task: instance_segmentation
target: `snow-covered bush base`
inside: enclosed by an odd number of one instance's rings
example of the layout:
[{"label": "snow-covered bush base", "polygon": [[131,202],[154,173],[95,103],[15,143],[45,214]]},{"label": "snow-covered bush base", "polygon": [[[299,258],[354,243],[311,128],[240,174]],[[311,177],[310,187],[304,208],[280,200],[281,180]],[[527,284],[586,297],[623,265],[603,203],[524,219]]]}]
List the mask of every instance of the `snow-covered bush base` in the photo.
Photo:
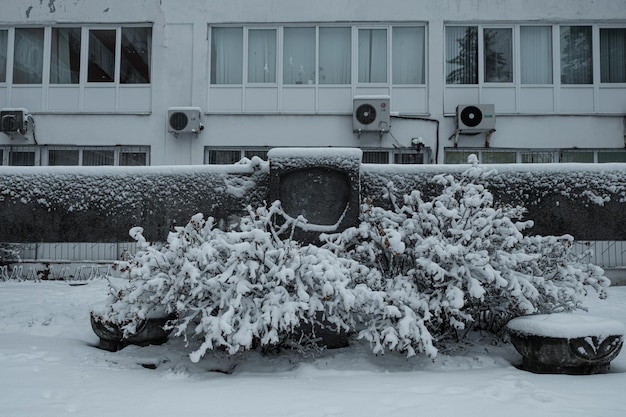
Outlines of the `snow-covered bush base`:
[{"label": "snow-covered bush base", "polygon": [[301,245],[292,238],[295,223],[304,219],[292,219],[285,215],[278,200],[269,207],[249,208],[236,230],[223,231],[216,227],[213,219],[196,214],[188,224],[170,233],[167,243],[160,247],[147,244],[140,228],[131,229],[131,235],[142,247],[130,260],[116,265],[119,270],[128,274],[129,281],[122,287],[112,287],[111,296],[103,317],[122,325],[131,334],[141,320],[155,314],[177,314],[179,318],[175,333],[196,346],[190,357],[196,362],[209,350],[220,348],[233,354],[250,348],[285,345],[304,324],[354,333],[371,343],[374,354],[389,350],[405,352],[409,356],[422,352],[433,358],[451,336],[457,338],[475,326],[497,330],[513,317],[530,314],[572,311],[581,307],[588,288],[594,288],[601,296],[609,282],[599,267],[581,262],[570,249],[573,240],[571,236],[526,236],[521,232],[533,222],[516,222],[523,212],[521,207],[496,207],[492,196],[480,182],[492,173],[474,165],[457,180],[452,175],[437,175],[432,179],[444,189],[441,194],[425,202],[417,190],[406,196],[401,204],[396,200],[393,183],[388,184],[386,196],[391,202],[392,210],[364,203],[360,225],[336,234],[322,236],[324,246]]},{"label": "snow-covered bush base", "polygon": [[[331,251],[311,245],[302,247],[289,236],[297,220],[289,220],[284,214],[280,205],[278,201],[268,208],[250,209],[249,214],[243,217],[238,230],[223,231],[216,227],[212,218],[204,219],[202,214],[195,215],[187,225],[170,234],[166,245],[159,247],[148,245],[141,233],[141,228],[131,229],[131,235],[141,244],[141,249],[130,261],[117,263],[116,268],[128,273],[129,283],[123,288],[117,288],[112,291],[107,318],[112,321],[125,324],[125,330],[131,334],[140,320],[154,313],[155,308],[161,314],[176,313],[180,319],[174,334],[187,338],[199,338],[203,343],[190,355],[193,361],[198,361],[207,350],[219,348],[227,350],[230,354],[257,346],[270,346],[283,344],[301,325],[306,324],[346,331],[356,327],[352,309],[360,310],[358,304],[368,299],[366,286],[358,285],[358,277],[368,275],[368,269],[349,259],[338,257]],[[274,221],[276,216],[283,220],[280,227]]]}]

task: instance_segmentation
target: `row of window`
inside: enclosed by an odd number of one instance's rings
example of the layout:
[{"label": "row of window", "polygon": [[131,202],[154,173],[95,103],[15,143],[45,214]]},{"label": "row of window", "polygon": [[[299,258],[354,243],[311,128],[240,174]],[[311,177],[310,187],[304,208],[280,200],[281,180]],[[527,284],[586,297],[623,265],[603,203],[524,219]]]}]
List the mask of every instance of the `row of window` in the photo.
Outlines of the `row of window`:
[{"label": "row of window", "polygon": [[[0,146],[0,165],[27,166],[142,166],[149,165],[150,148],[143,146],[116,146],[112,147],[80,146]],[[470,155],[475,154],[481,164],[540,163],[597,163],[626,162],[626,149],[559,149],[547,150],[543,149],[453,148],[445,148],[445,164],[466,164]],[[363,163],[382,164],[427,164],[433,162],[431,149],[425,147],[420,150],[410,149],[363,148]],[[245,158],[250,159],[256,156],[266,160],[270,147],[226,148],[205,147],[204,156],[204,164],[234,164]]]},{"label": "row of window", "polygon": [[485,164],[537,163],[599,163],[626,162],[626,149],[554,149],[550,150],[542,149],[507,149],[485,148],[467,149],[469,148],[445,148],[445,164],[464,164],[468,163],[468,157],[473,154],[478,157],[480,163]]},{"label": "row of window", "polygon": [[99,83],[142,84],[150,83],[151,69],[152,27],[123,26],[110,28],[62,27],[36,27],[0,29],[0,83],[11,82],[15,84],[77,84],[82,82]]},{"label": "row of window", "polygon": [[[428,148],[423,148],[419,151],[409,148],[405,149],[371,148],[362,148],[363,155],[362,159],[363,163],[388,164],[421,164],[432,163],[432,151]],[[238,162],[244,158],[250,159],[255,156],[267,160],[267,152],[272,148],[266,147],[234,148],[216,148],[206,147],[204,160],[205,164],[233,164]]]},{"label": "row of window", "polygon": [[25,166],[122,166],[144,166],[149,165],[150,148],[143,146],[118,146],[110,147],[104,146],[100,147],[94,146],[89,147],[69,146],[0,146],[0,165]]},{"label": "row of window", "polygon": [[[211,27],[211,50],[210,81],[212,85],[265,84],[269,83],[298,84],[345,85],[353,82],[410,85],[425,85],[426,25],[375,27],[339,26],[217,27]],[[553,84],[558,65],[561,84],[593,84],[595,79],[594,62],[599,62],[599,82],[604,83],[626,83],[626,28],[583,25],[504,25],[500,27],[474,25],[470,26],[446,26],[445,32],[446,80],[448,84],[508,83],[518,80],[522,84]],[[122,26],[113,28],[93,27],[33,27],[0,29],[0,83],[27,84],[76,84],[81,82],[135,84],[150,83],[151,71],[152,27]]]},{"label": "row of window", "polygon": [[[282,78],[282,84],[318,84],[323,85],[360,83],[425,84],[426,26],[344,27],[326,27],[322,26],[300,27],[279,26],[274,28],[228,27],[212,27],[211,32],[211,85],[229,84],[234,85],[250,83],[273,84]],[[555,70],[559,69],[561,84],[594,84],[594,62],[599,62],[600,83],[626,83],[626,28],[564,25],[508,25],[500,27],[477,26],[446,26],[445,33],[446,84],[506,83],[537,84],[554,84]],[[597,54],[593,45],[599,45]]]},{"label": "row of window", "polygon": [[280,78],[283,84],[304,84],[341,85],[350,84],[353,77],[353,66],[352,50],[357,54],[355,73],[359,83],[387,83],[390,75],[392,84],[425,84],[425,26],[401,26],[370,28],[313,26],[309,27],[281,27],[272,28],[224,27],[211,27],[211,84],[277,83]]},{"label": "row of window", "polygon": [[[626,28],[595,27],[590,25],[531,26],[517,25],[500,27],[466,26],[446,26],[446,84],[512,83],[517,82],[524,84],[554,84],[556,66],[560,68],[560,83],[565,85],[592,84],[598,81],[594,75],[594,62],[599,62],[600,83],[626,83]],[[514,73],[519,67],[519,77]],[[594,45],[599,45],[597,53]]]}]

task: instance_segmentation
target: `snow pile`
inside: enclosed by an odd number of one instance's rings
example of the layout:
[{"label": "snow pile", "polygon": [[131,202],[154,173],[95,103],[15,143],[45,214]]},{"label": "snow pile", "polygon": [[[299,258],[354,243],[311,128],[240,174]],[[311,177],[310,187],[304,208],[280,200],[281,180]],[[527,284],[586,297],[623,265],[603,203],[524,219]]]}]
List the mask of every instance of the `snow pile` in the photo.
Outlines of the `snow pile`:
[{"label": "snow pile", "polygon": [[402,204],[397,200],[393,183],[388,184],[385,195],[393,209],[378,207],[369,201],[364,204],[361,224],[334,235],[323,235],[324,247],[304,246],[292,239],[297,221],[286,216],[277,200],[269,207],[249,208],[236,230],[221,231],[212,219],[197,213],[185,227],[177,227],[164,246],[147,244],[140,227],[130,231],[142,248],[128,261],[115,266],[130,278],[124,286],[113,286],[107,307],[99,312],[104,320],[122,324],[127,332],[134,332],[140,321],[156,312],[179,315],[175,333],[193,346],[192,361],[197,361],[210,350],[225,349],[231,354],[253,348],[303,344],[303,325],[352,333],[370,342],[373,352],[398,351],[411,356],[422,352],[433,358],[449,339],[461,337],[475,326],[498,332],[509,319],[521,315],[579,310],[588,289],[595,289],[602,297],[609,282],[599,267],[584,263],[571,252],[572,236],[524,236],[521,232],[533,223],[513,221],[524,211],[519,207],[495,206],[492,194],[481,184],[493,173],[473,165],[457,181],[453,175],[437,175],[431,180],[444,189],[440,195],[425,201],[418,190],[404,196]]},{"label": "snow pile", "polygon": [[329,166],[335,169],[344,171],[359,170],[362,157],[362,150],[358,148],[342,148],[273,148],[268,153],[268,159],[271,161],[272,169],[278,169],[282,170],[287,169],[301,168],[307,166]]},{"label": "snow pile", "polygon": [[570,339],[595,336],[601,338],[605,338],[609,336],[614,336],[625,335],[626,327],[621,321],[591,315],[575,313],[571,314],[556,314],[549,314],[535,315],[516,318],[510,321],[506,326],[511,330],[529,335],[561,338]]}]

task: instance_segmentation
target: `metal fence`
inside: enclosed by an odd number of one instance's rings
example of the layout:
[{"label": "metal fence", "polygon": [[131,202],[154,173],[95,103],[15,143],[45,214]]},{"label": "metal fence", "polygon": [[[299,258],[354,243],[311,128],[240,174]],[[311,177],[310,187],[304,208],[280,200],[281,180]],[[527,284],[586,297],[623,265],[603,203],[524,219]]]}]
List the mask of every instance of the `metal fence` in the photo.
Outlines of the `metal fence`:
[{"label": "metal fence", "polygon": [[603,268],[607,269],[626,268],[626,241],[578,241],[574,243],[574,250],[578,253],[582,254],[588,252],[589,254],[589,262],[593,263]]},{"label": "metal fence", "polygon": [[[111,273],[111,266],[114,261],[125,259],[137,250],[137,242],[125,243],[42,243],[18,244],[19,251],[19,262],[4,266],[0,266],[0,279],[53,279],[76,280],[90,279],[105,276]],[[573,249],[575,253],[588,255],[584,259],[605,269],[626,269],[626,241],[575,241]]]}]

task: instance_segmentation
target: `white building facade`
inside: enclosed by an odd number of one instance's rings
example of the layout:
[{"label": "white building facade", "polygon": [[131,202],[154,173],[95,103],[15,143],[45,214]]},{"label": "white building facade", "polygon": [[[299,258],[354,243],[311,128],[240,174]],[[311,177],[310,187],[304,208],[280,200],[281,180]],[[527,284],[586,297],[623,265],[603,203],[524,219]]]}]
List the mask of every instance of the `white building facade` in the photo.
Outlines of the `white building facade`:
[{"label": "white building facade", "polygon": [[626,162],[626,0],[389,0],[319,0],[311,3],[297,0],[244,0],[232,2],[213,0],[125,0],[77,1],[4,0],[0,6],[0,106],[3,110],[0,156],[1,165],[178,165],[237,162],[243,156],[264,156],[269,148],[291,146],[360,147],[367,163],[465,163],[468,153],[476,153],[483,163],[568,162]]}]

